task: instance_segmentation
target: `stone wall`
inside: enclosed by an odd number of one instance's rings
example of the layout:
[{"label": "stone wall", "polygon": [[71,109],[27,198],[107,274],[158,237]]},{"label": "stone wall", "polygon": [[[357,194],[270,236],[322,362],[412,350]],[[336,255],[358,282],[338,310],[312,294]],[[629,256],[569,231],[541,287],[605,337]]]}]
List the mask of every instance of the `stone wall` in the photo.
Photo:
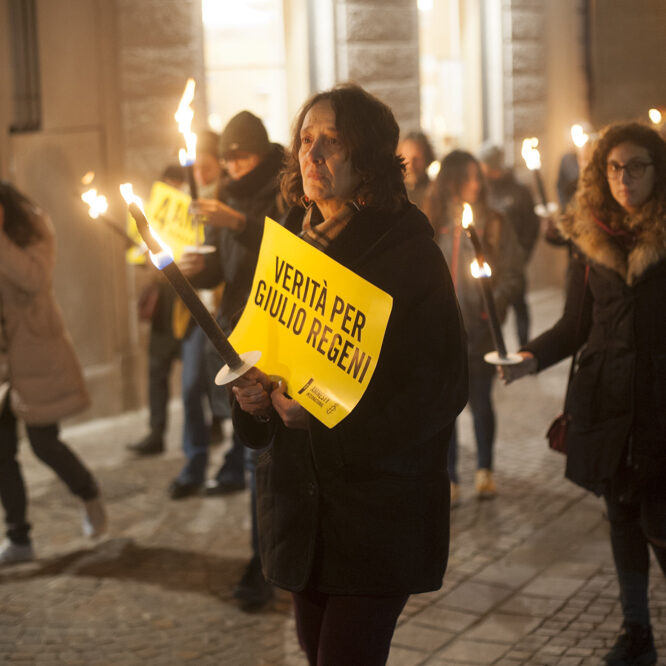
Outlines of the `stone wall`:
[{"label": "stone wall", "polygon": [[419,124],[419,67],[417,6],[415,0],[337,0],[335,8],[336,32],[336,76],[338,81],[354,81],[376,95],[391,107],[401,127],[417,128]]},{"label": "stone wall", "polygon": [[[92,408],[77,418],[85,419],[117,413],[146,403],[146,358],[148,325],[137,322],[136,299],[141,286],[150,279],[151,270],[126,267],[122,239],[102,222],[90,220],[79,197],[81,175],[90,170],[96,172],[95,186],[110,199],[109,221],[122,229],[125,225],[126,207],[118,194],[118,183],[131,180],[143,196],[167,163],[177,161],[177,149],[182,145],[173,116],[188,76],[194,76],[200,85],[194,107],[200,118],[204,118],[205,97],[200,0],[36,0],[42,122],[35,131],[11,133],[11,74],[4,59],[0,72],[2,138],[0,142],[0,176],[8,178],[52,215],[58,241],[58,254],[53,285],[85,374],[92,399]],[[1,28],[8,30],[6,0],[0,0]]]},{"label": "stone wall", "polygon": [[630,6],[620,0],[607,0],[603,3],[594,3],[591,18],[592,57],[591,67],[592,79],[592,120],[597,127],[615,121],[637,119],[647,121],[647,110],[654,106],[666,109],[666,52],[664,46],[666,31],[666,2],[662,0],[632,0]]},{"label": "stone wall", "polygon": [[198,84],[194,105],[196,124],[198,118],[206,126],[205,80],[202,39],[201,0],[116,0],[119,110],[121,115],[123,164],[128,178],[147,185],[158,176],[166,163],[177,162],[177,149],[183,145],[173,117],[188,77],[194,77]]}]

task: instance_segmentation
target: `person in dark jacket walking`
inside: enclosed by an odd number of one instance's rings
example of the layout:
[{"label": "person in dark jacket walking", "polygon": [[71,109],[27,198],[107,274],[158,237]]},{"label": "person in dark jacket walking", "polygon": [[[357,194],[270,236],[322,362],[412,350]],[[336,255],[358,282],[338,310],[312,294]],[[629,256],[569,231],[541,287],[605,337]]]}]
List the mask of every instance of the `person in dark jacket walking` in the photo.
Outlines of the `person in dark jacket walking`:
[{"label": "person in dark jacket walking", "polygon": [[560,230],[574,248],[569,268],[566,304],[562,318],[549,330],[524,347],[522,364],[501,370],[506,381],[546,368],[570,355],[578,352],[577,367],[569,389],[566,410],[572,416],[568,433],[566,476],[573,482],[604,497],[611,529],[611,543],[619,584],[625,629],[606,658],[607,665],[656,664],[656,653],[651,630],[648,602],[649,544],[652,548],[662,569],[666,573],[666,363],[666,142],[652,129],[636,123],[612,126],[602,135],[583,174],[572,212],[560,223]]},{"label": "person in dark jacket walking", "polygon": [[[284,216],[285,206],[279,190],[279,172],[284,159],[284,147],[270,142],[262,120],[248,111],[242,111],[230,120],[221,134],[219,150],[225,170],[216,199],[202,199],[193,203],[193,210],[207,218],[206,242],[215,247],[215,254],[187,254],[181,261],[182,269],[196,287],[211,288],[223,283],[224,290],[217,314],[218,322],[226,334],[230,333],[241,314],[249,293],[259,251],[266,216],[279,220]],[[253,555],[233,594],[248,608],[258,608],[272,597],[272,587],[263,579],[259,558],[256,518],[256,494],[255,471],[257,451],[246,449],[238,431],[234,429],[231,447],[215,479],[206,486],[206,495],[221,495],[245,485],[245,469],[250,475]],[[222,364],[219,354],[209,343],[206,348],[206,363],[211,383]],[[229,409],[227,390],[217,387],[213,392],[213,412],[222,413]],[[208,451],[201,446],[196,452],[205,462]]]},{"label": "person in dark jacket walking", "polygon": [[286,228],[392,296],[393,305],[376,370],[365,393],[353,411],[331,430],[314,418],[263,373],[254,367],[235,383],[233,417],[246,443],[257,448],[271,445],[258,462],[258,513],[262,564],[268,580],[292,592],[298,636],[310,664],[360,664],[372,666],[386,663],[395,624],[410,594],[440,588],[447,561],[449,536],[449,481],[446,469],[447,447],[455,419],[468,397],[464,333],[449,273],[424,215],[407,200],[401,159],[396,153],[399,130],[390,108],[357,86],[345,84],[308,99],[296,120],[282,190],[293,207],[286,219]]},{"label": "person in dark jacket walking", "polygon": [[[448,263],[460,305],[468,338],[470,404],[477,447],[477,467],[475,475],[475,489],[479,499],[492,499],[496,493],[496,486],[493,476],[493,450],[495,435],[495,416],[491,396],[492,384],[495,374],[494,367],[484,361],[484,355],[493,349],[493,342],[478,281],[471,274],[470,265],[475,256],[473,245],[466,237],[462,228],[463,203],[471,204],[474,214],[474,223],[481,239],[486,259],[492,270],[492,287],[500,322],[504,319],[507,308],[520,288],[522,253],[512,228],[498,213],[488,207],[486,189],[479,162],[469,152],[454,150],[443,158],[439,174],[429,189],[423,208],[435,230],[436,239]],[[457,467],[457,433],[454,427],[449,451],[448,468],[452,483],[451,490],[452,502],[455,507],[459,500],[459,491]]]},{"label": "person in dark jacket walking", "polygon": [[482,146],[479,154],[488,189],[488,200],[490,207],[502,214],[505,220],[512,225],[517,240],[523,253],[514,252],[515,261],[520,261],[520,284],[510,305],[515,313],[518,340],[521,345],[526,344],[529,338],[530,312],[526,301],[527,283],[526,266],[531,257],[539,235],[540,219],[535,212],[534,200],[529,189],[517,180],[512,170],[505,167],[503,150],[496,145],[489,144]]}]

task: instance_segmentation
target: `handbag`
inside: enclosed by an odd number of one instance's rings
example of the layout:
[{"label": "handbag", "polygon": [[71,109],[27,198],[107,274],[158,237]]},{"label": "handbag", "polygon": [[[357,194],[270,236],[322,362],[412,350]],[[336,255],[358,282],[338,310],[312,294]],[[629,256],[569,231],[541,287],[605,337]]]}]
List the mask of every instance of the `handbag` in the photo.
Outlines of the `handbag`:
[{"label": "handbag", "polygon": [[[563,412],[559,414],[551,424],[546,434],[548,441],[549,448],[562,454],[566,455],[567,451],[567,438],[569,426],[571,422],[571,415],[566,411],[566,407],[569,390],[574,374],[577,352],[574,352],[569,372]],[[576,330],[576,341],[578,341],[580,336],[580,328],[589,274],[589,265],[585,266],[585,276],[583,292]]]},{"label": "handbag", "polygon": [[563,454],[567,453],[566,437],[567,439],[568,428],[571,418],[570,413],[562,412],[551,424],[547,432],[547,436],[550,448]]}]

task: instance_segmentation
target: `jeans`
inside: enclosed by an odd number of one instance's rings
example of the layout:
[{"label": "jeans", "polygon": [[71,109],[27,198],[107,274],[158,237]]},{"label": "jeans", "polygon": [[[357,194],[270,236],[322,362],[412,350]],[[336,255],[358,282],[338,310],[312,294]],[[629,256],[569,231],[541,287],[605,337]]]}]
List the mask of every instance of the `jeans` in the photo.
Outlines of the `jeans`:
[{"label": "jeans", "polygon": [[391,596],[362,596],[330,595],[307,589],[301,592],[292,593],[298,638],[311,666],[336,666],[343,664],[350,666],[382,666],[386,663],[395,626],[409,595]]},{"label": "jeans", "polygon": [[[9,404],[7,399],[0,412],[0,498],[5,514],[7,537],[16,544],[30,544],[30,525],[27,521],[27,494],[21,469],[16,457],[18,450],[17,422]],[[93,499],[99,495],[99,489],[93,476],[76,455],[59,438],[59,428],[57,423],[43,426],[27,426],[27,433],[32,448],[36,456],[53,470],[73,494],[85,501]]]},{"label": "jeans", "polygon": [[[183,446],[186,462],[177,478],[178,483],[200,485],[205,482],[209,451],[209,431],[204,410],[204,399],[208,399],[212,390],[217,395],[210,401],[214,411],[223,399],[228,401],[225,388],[212,385],[209,362],[206,352],[206,335],[197,325],[188,334],[182,342],[181,351],[183,364],[182,373],[182,395],[184,411]],[[231,449],[227,452],[223,465],[215,476],[218,481],[234,482],[244,480],[244,446],[234,431]],[[215,413],[221,417],[225,415]]]},{"label": "jeans", "polygon": [[[492,383],[496,373],[494,366],[485,362],[482,356],[469,355],[469,405],[471,409],[477,446],[477,469],[492,469],[493,461],[493,446],[495,434],[495,416],[491,399]],[[448,460],[448,469],[451,482],[458,483],[457,464],[457,426],[455,424],[449,445]]]},{"label": "jeans", "polygon": [[184,416],[183,435],[183,446],[186,462],[177,479],[181,484],[204,484],[208,458],[209,440],[209,433],[204,410],[204,399],[207,393],[209,381],[204,357],[205,333],[197,326],[193,326],[181,343],[182,369],[182,395]]},{"label": "jeans", "polygon": [[666,576],[666,507],[666,503],[656,502],[645,499],[631,503],[621,503],[606,496],[607,512],[610,524],[611,545],[620,589],[620,598],[625,622],[647,626],[650,621],[648,602],[649,564],[650,560],[648,546],[650,542],[648,537],[659,541],[661,545],[651,544],[662,571]]}]

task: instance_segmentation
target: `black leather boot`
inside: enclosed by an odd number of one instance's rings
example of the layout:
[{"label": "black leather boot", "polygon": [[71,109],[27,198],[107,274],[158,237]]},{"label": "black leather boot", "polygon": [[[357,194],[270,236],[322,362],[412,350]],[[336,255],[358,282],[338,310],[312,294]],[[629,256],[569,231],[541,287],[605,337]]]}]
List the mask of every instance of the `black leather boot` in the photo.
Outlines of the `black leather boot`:
[{"label": "black leather boot", "polygon": [[127,445],[127,449],[137,455],[142,456],[154,455],[163,453],[165,448],[163,437],[154,433],[151,433],[138,442]]},{"label": "black leather boot", "polygon": [[603,658],[608,666],[652,666],[657,663],[657,656],[651,627],[637,624],[625,623],[623,625],[623,633],[619,636],[610,652]]}]

